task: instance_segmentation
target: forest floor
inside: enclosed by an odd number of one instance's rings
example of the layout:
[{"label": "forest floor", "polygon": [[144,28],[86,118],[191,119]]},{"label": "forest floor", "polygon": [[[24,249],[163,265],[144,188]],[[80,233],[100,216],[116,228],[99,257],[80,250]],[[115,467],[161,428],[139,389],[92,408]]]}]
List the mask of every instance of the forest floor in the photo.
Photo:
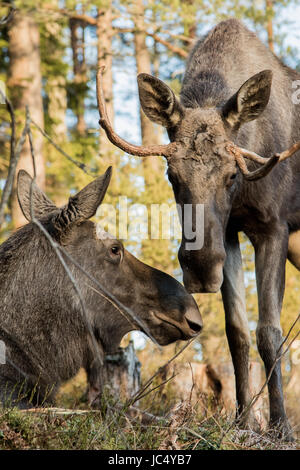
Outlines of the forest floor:
[{"label": "forest floor", "polygon": [[133,409],[122,405],[111,397],[105,397],[97,410],[88,408],[84,395],[84,383],[78,381],[61,389],[57,399],[56,408],[48,408],[36,410],[21,410],[14,408],[0,409],[0,450],[7,450],[130,450],[206,450],[281,450],[300,449],[300,441],[286,442],[279,439],[277,433],[247,431],[238,429],[234,422],[233,417],[225,414],[221,406],[216,406],[210,397],[204,396],[198,406],[191,405],[189,401],[177,402],[154,392],[144,398]]}]

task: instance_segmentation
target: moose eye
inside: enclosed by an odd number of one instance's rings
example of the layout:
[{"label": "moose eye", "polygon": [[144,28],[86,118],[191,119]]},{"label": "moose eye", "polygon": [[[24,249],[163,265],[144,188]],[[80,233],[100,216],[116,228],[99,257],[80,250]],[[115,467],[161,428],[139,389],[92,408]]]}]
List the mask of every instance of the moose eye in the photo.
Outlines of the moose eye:
[{"label": "moose eye", "polygon": [[229,175],[227,182],[227,186],[229,187],[233,185],[236,179],[237,175],[237,173],[231,173],[233,174]]},{"label": "moose eye", "polygon": [[121,254],[120,253],[120,247],[116,245],[117,246],[112,246],[110,249],[111,253],[116,256],[117,255]]},{"label": "moose eye", "polygon": [[107,248],[107,253],[105,257],[106,260],[112,263],[117,265],[122,261],[123,257],[123,250],[122,245],[118,244],[112,244],[111,246]]}]

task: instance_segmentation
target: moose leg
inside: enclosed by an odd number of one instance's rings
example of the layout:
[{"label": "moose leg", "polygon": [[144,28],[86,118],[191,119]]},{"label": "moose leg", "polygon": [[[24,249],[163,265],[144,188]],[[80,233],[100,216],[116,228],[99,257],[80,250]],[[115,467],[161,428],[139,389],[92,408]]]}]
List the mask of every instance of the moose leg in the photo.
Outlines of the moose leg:
[{"label": "moose leg", "polygon": [[[230,234],[226,242],[226,260],[224,268],[224,280],[221,289],[225,313],[226,333],[232,358],[235,374],[237,407],[237,415],[240,415],[250,402],[249,375],[249,369],[248,365],[249,359],[250,335],[246,312],[245,299],[245,291],[242,266],[242,261],[238,237],[238,233]],[[240,422],[241,428],[258,428],[258,424],[255,419],[252,412],[242,414]]]},{"label": "moose leg", "polygon": [[254,240],[256,272],[256,278],[258,294],[259,314],[259,319],[256,333],[258,349],[265,366],[267,378],[274,366],[274,369],[269,380],[268,384],[270,415],[270,427],[280,427],[282,436],[286,438],[291,438],[291,430],[285,413],[282,387],[281,366],[280,361],[276,362],[277,357],[280,352],[280,345],[282,341],[282,332],[280,324],[280,316],[285,284],[285,267],[288,248],[288,227],[279,225],[271,236],[266,236],[262,239]]}]

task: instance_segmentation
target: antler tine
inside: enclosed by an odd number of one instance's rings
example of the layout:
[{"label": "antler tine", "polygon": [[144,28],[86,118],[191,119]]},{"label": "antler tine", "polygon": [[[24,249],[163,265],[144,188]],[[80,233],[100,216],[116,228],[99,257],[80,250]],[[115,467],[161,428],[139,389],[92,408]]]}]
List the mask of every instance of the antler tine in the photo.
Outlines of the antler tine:
[{"label": "antler tine", "polygon": [[151,156],[162,156],[169,157],[176,149],[176,144],[175,142],[165,145],[137,146],[126,141],[116,134],[109,120],[106,108],[105,101],[102,84],[102,76],[105,66],[102,66],[98,68],[96,79],[98,108],[100,117],[99,123],[101,127],[105,130],[107,136],[111,143],[115,145],[122,150],[129,154],[138,156],[142,157]]},{"label": "antler tine", "polygon": [[[288,149],[280,153],[276,154],[279,158],[279,162],[280,162],[290,157],[299,150],[300,150],[300,142],[297,142],[292,146]],[[242,155],[247,158],[259,163],[264,164],[266,163],[267,159],[262,157],[255,153],[245,149],[239,147],[239,149]]]},{"label": "antler tine", "polygon": [[264,158],[260,156],[254,152],[248,151],[247,149],[241,148],[239,146],[240,153],[245,157],[251,160],[261,164],[265,164],[267,159]]},{"label": "antler tine", "polygon": [[[298,142],[292,146],[288,149],[280,153],[275,154],[272,158],[264,158],[255,153],[239,147],[232,143],[227,146],[227,149],[233,154],[240,169],[245,179],[252,181],[257,180],[267,175],[277,163],[281,162],[285,160],[290,157],[300,149],[300,142]],[[247,158],[258,163],[262,164],[262,167],[254,171],[250,172],[247,167],[244,158]]]},{"label": "antler tine", "polygon": [[300,141],[293,145],[288,149],[280,153],[279,156],[280,157],[279,160],[280,162],[290,157],[299,150],[300,150]]}]

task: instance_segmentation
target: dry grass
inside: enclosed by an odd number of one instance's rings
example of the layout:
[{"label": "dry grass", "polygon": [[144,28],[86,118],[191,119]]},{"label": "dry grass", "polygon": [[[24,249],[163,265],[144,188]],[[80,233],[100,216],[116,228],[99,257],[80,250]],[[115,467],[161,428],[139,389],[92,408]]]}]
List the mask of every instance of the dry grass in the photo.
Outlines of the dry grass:
[{"label": "dry grass", "polygon": [[118,406],[110,396],[104,396],[99,410],[88,409],[84,396],[86,381],[82,372],[77,379],[68,384],[61,390],[57,400],[57,405],[60,409],[47,409],[42,412],[24,412],[14,408],[0,410],[0,449],[19,449],[102,450],[106,449],[113,450],[177,449],[184,450],[284,450],[300,448],[299,443],[286,443],[277,438],[276,433],[269,433],[258,434],[252,431],[243,431],[232,425],[233,417],[225,414],[220,405],[216,405],[211,397],[203,395],[195,407],[189,401],[177,402],[175,396],[168,397],[162,402],[159,389],[149,395],[138,403],[142,412],[125,407]]}]

